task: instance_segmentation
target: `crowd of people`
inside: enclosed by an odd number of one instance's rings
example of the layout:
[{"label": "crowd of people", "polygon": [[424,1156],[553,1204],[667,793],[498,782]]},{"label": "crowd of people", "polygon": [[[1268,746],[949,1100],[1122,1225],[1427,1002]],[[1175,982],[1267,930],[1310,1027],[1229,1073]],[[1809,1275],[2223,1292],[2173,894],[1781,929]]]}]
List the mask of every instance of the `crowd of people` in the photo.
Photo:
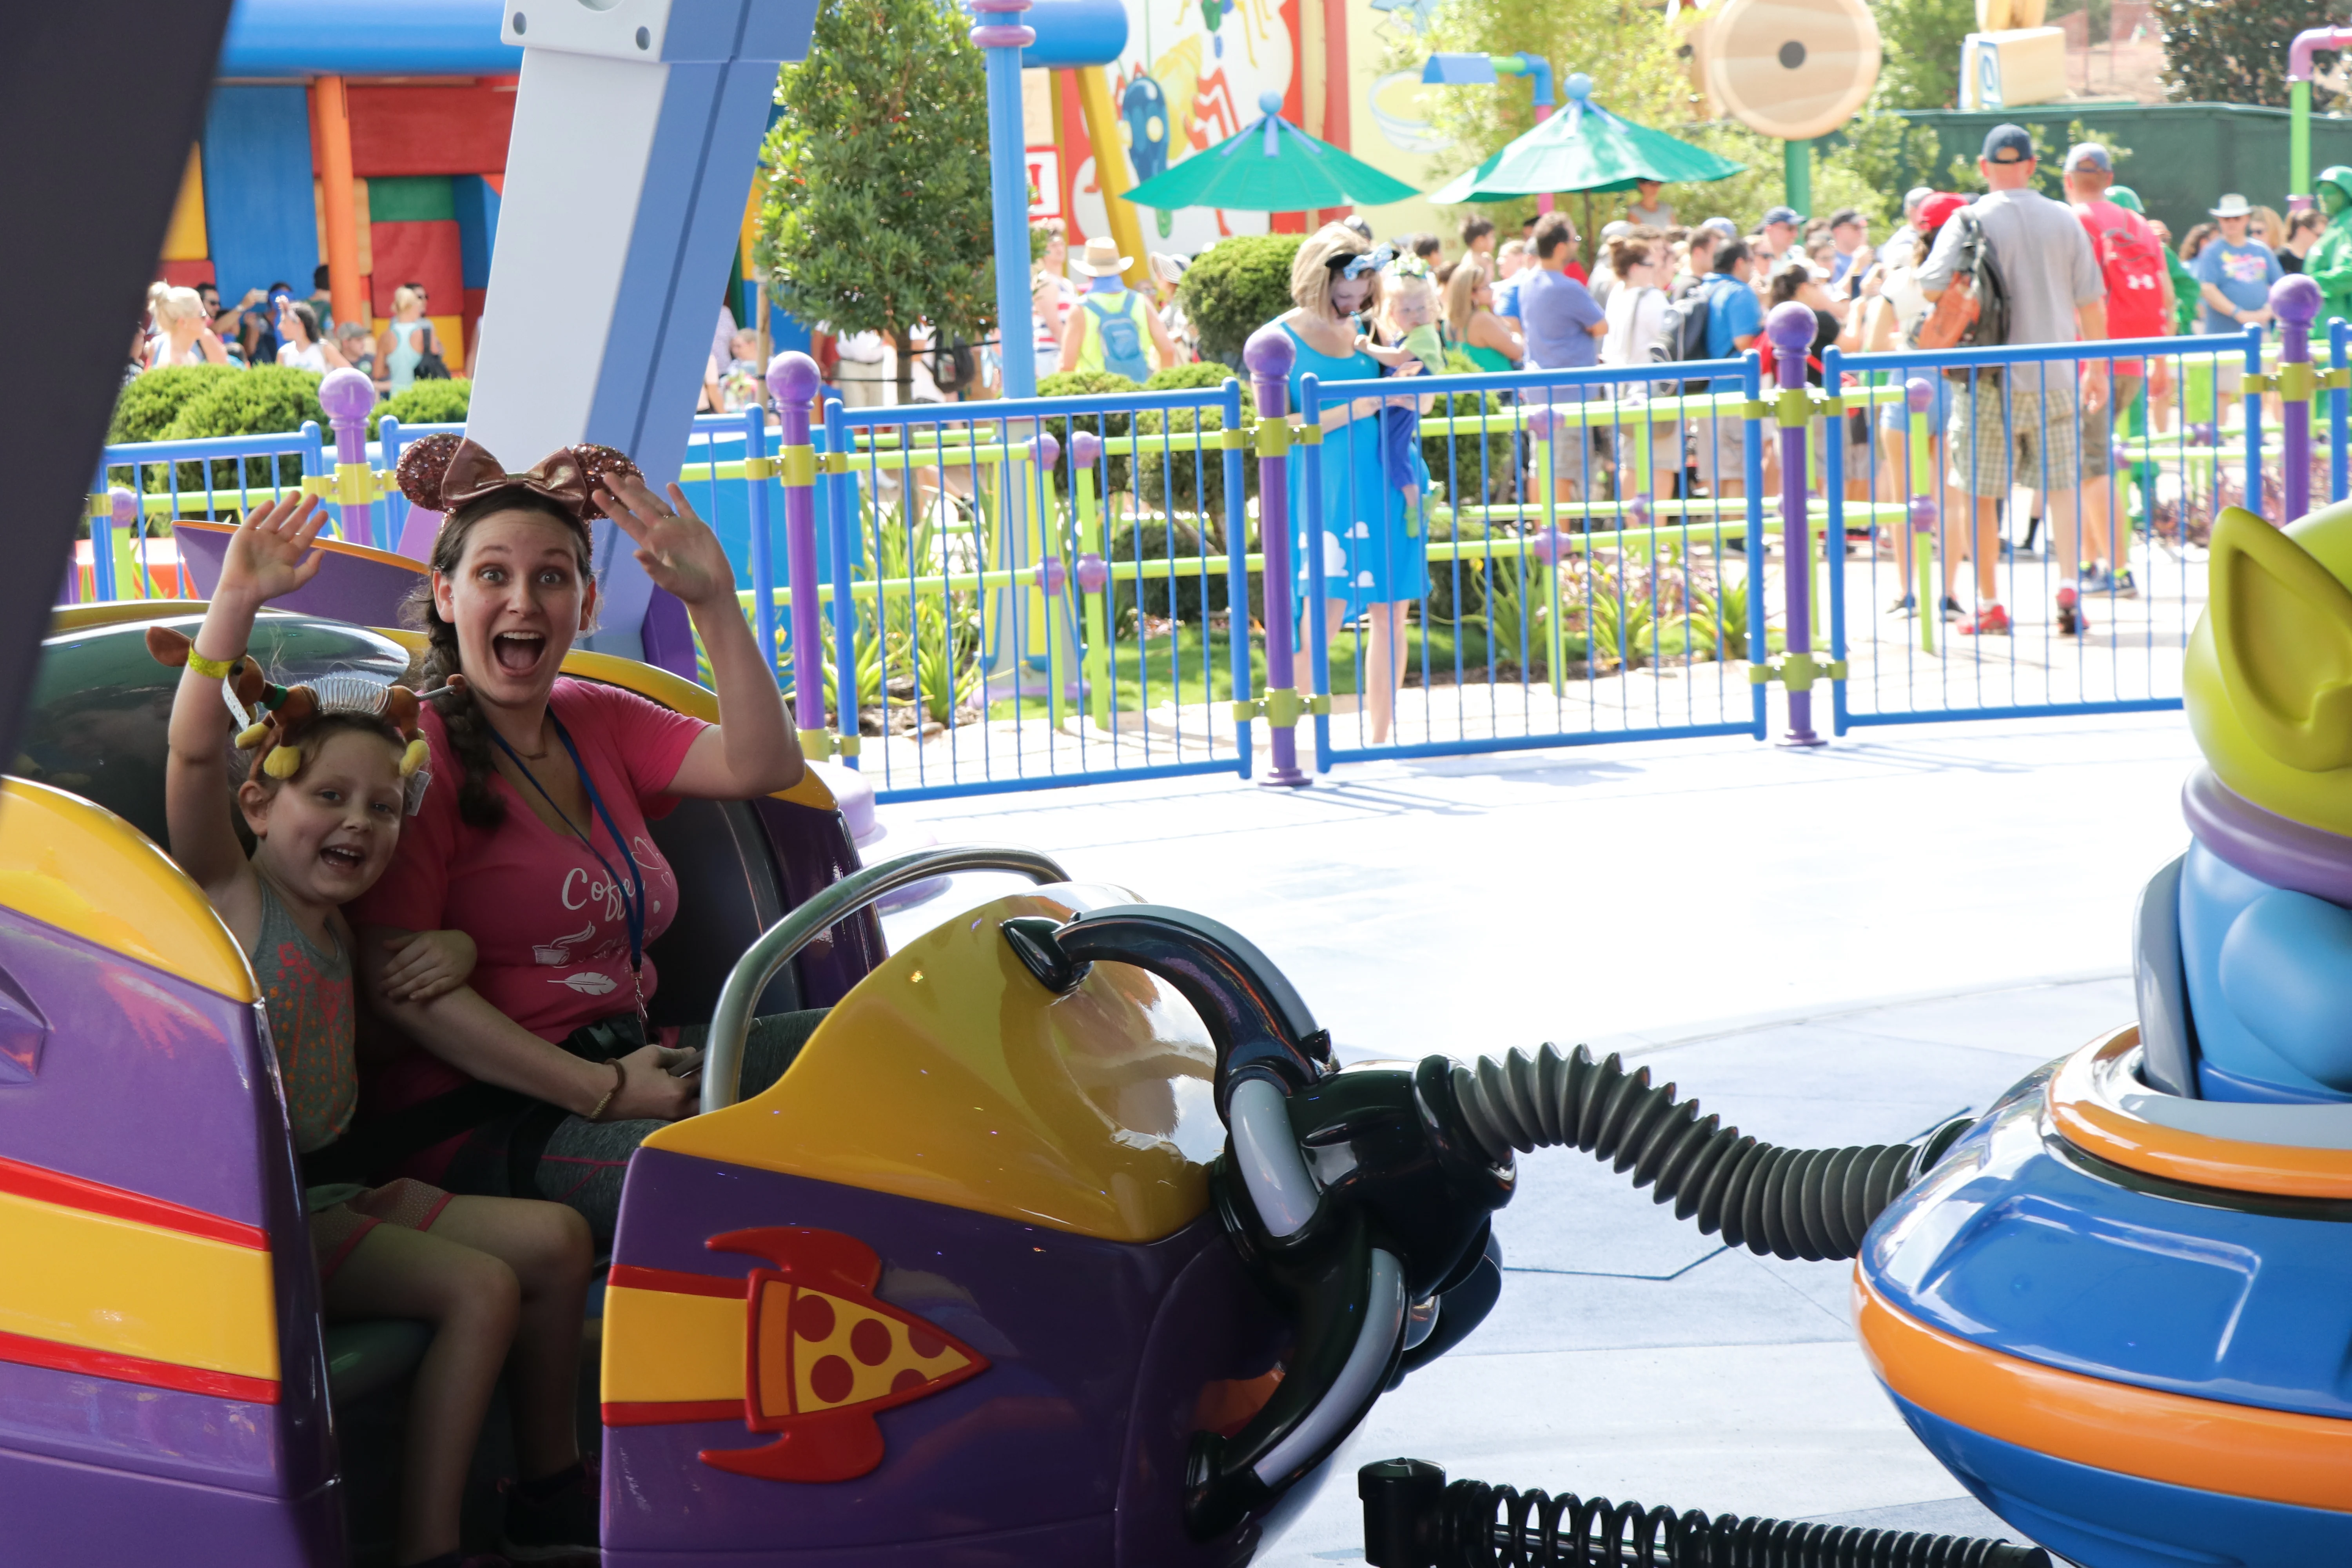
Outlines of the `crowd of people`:
[{"label": "crowd of people", "polygon": [[392,315],[379,327],[368,320],[336,321],[326,266],[315,268],[310,295],[298,298],[291,284],[282,280],[249,289],[233,305],[226,305],[216,285],[208,281],[191,286],[158,281],[149,289],[147,314],[131,347],[125,380],[164,366],[207,364],[236,368],[280,364],[318,374],[350,366],[372,376],[382,396],[405,391],[419,379],[447,378],[451,374],[443,342],[427,315],[428,293],[422,283],[406,283],[394,289]]}]

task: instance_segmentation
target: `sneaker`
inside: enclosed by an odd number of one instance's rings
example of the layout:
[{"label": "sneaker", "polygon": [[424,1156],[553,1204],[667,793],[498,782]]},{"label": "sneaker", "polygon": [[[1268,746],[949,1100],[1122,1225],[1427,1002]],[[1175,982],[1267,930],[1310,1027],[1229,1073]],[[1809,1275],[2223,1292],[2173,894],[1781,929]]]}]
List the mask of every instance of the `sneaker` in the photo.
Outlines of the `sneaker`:
[{"label": "sneaker", "polygon": [[1957,598],[1948,595],[1941,601],[1941,616],[1948,620],[1958,620],[1966,618],[1967,613],[1964,607]]},{"label": "sneaker", "polygon": [[2061,587],[2057,593],[2057,629],[2061,636],[2082,636],[2089,630],[2089,622],[2081,604],[2081,595],[2073,587]]},{"label": "sneaker", "polygon": [[1887,613],[1891,615],[1910,613],[1916,608],[1916,600],[1914,595],[1906,594],[1890,605]]},{"label": "sneaker", "polygon": [[2110,590],[2116,596],[2125,598],[2137,598],[2138,591],[2133,573],[2128,569],[2112,575],[2110,582]]},{"label": "sneaker", "polygon": [[500,1551],[516,1563],[530,1563],[584,1557],[593,1560],[600,1552],[601,1488],[594,1471],[584,1464],[577,1464],[568,1470],[539,1482],[509,1484],[506,1489],[504,1521],[499,1543]]},{"label": "sneaker", "polygon": [[2078,576],[2076,587],[2084,597],[2115,592],[2116,581],[2112,574],[2103,567],[2085,567]]},{"label": "sneaker", "polygon": [[1962,634],[1974,636],[2010,635],[2011,630],[2011,621],[2004,608],[1996,603],[1982,605],[1975,616],[1962,622],[1957,629]]},{"label": "sneaker", "polygon": [[2102,568],[2098,562],[2086,561],[2078,565],[2077,584],[2087,584],[2100,577]]}]

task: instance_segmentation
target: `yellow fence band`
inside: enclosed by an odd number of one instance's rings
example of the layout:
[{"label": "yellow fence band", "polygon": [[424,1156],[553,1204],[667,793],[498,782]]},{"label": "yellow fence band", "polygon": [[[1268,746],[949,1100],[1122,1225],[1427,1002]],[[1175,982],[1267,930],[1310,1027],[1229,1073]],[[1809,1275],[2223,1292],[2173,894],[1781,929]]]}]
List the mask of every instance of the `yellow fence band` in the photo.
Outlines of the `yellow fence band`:
[{"label": "yellow fence band", "polygon": [[786,487],[805,487],[813,484],[816,472],[814,448],[807,444],[783,447],[778,454],[777,466]]}]

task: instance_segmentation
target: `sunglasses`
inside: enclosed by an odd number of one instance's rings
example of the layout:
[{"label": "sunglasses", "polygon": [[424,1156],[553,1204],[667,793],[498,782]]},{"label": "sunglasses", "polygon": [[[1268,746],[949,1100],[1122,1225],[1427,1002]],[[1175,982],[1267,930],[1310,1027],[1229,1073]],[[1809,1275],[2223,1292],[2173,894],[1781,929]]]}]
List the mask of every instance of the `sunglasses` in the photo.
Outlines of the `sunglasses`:
[{"label": "sunglasses", "polygon": [[1327,259],[1327,266],[1341,278],[1352,279],[1381,269],[1394,259],[1395,252],[1392,247],[1381,245],[1370,252],[1350,256],[1346,253],[1336,254]]}]

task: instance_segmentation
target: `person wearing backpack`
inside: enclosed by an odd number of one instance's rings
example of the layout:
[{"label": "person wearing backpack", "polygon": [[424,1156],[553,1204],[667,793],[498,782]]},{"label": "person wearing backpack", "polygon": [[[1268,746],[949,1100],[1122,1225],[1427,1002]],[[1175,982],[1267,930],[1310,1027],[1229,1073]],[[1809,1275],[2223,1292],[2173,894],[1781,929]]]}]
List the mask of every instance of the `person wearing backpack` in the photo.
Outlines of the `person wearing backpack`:
[{"label": "person wearing backpack", "polygon": [[[1675,336],[1678,357],[1719,360],[1738,357],[1760,341],[1763,321],[1762,307],[1751,285],[1755,259],[1746,241],[1731,237],[1717,247],[1702,289],[1679,305],[1682,311],[1701,305],[1698,319],[1704,321],[1703,348],[1695,355],[1688,353],[1689,339],[1678,316]],[[1696,465],[1711,499],[1738,499],[1745,496],[1745,420],[1736,407],[1694,421]],[[1743,393],[1742,377],[1731,374],[1716,377],[1706,389],[1715,394]]]},{"label": "person wearing backpack", "polygon": [[1107,237],[1089,238],[1082,256],[1070,263],[1071,269],[1089,279],[1087,290],[1069,313],[1062,346],[1061,367],[1066,372],[1104,372],[1122,375],[1141,385],[1158,367],[1175,364],[1180,358],[1172,340],[1146,296],[1128,288],[1121,275],[1132,259],[1119,256],[1116,243]]},{"label": "person wearing backpack", "polygon": [[[2030,133],[2021,126],[2002,123],[1988,133],[1978,165],[1990,191],[1947,223],[1919,276],[1922,296],[1940,306],[1948,293],[1973,300],[1977,310],[1961,341],[1968,346],[2031,345],[2106,339],[2105,284],[2082,225],[2069,208],[2033,191],[2036,159]],[[1959,628],[1973,635],[2007,635],[2012,623],[1998,595],[1999,508],[2019,487],[2043,491],[2061,563],[2080,561],[2080,419],[2103,414],[2109,399],[2105,362],[2089,359],[2077,370],[2068,362],[1984,367],[1957,386],[1949,441],[1976,513],[1977,615]],[[2071,569],[2055,593],[2060,635],[2079,635],[2088,627]]]},{"label": "person wearing backpack", "polygon": [[[2170,335],[2175,300],[2163,246],[2143,217],[2105,198],[2115,176],[2111,153],[2101,144],[2085,142],[2070,149],[2063,170],[2066,195],[2091,244],[2105,286],[2108,336],[2125,340]],[[2102,480],[2084,494],[2086,560],[2078,570],[2080,586],[2086,592],[2137,597],[2137,587],[2129,563],[2130,527],[2127,513],[2121,527],[2111,527],[2113,499],[2105,479],[2111,472],[2111,420],[2146,431],[2150,393],[2159,404],[2168,393],[2169,363],[2160,356],[2152,363],[2129,358],[2114,363],[2110,413],[2083,417],[2084,479]]]}]

